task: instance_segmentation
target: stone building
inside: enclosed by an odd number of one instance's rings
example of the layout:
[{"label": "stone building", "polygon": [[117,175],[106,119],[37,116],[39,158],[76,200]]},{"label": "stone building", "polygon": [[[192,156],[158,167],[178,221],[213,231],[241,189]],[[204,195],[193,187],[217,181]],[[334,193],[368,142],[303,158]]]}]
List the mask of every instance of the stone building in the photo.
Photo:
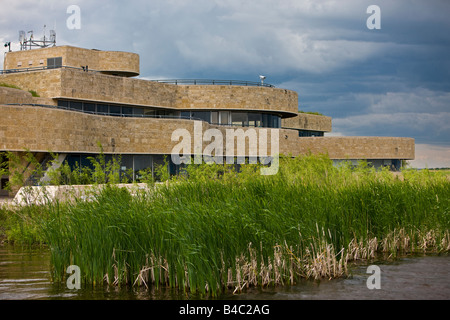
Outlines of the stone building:
[{"label": "stone building", "polygon": [[[25,148],[33,153],[38,161],[47,161],[50,151],[60,155],[60,159],[72,165],[76,162],[82,165],[88,165],[87,157],[99,153],[99,143],[105,155],[121,155],[121,170],[131,169],[136,172],[163,162],[164,156],[169,156],[169,169],[174,174],[180,166],[172,161],[170,156],[181,141],[173,139],[174,131],[192,135],[192,154],[207,149],[212,140],[205,139],[206,132],[227,135],[231,129],[242,129],[244,135],[251,129],[259,138],[276,133],[277,140],[266,139],[265,151],[274,150],[274,140],[280,154],[295,156],[306,153],[327,153],[334,161],[366,159],[375,166],[388,166],[399,169],[402,160],[414,159],[414,140],[410,138],[384,137],[331,137],[323,134],[332,130],[331,117],[298,113],[298,96],[296,92],[257,82],[213,80],[184,80],[154,81],[139,79],[139,56],[133,53],[84,49],[70,46],[56,46],[46,48],[5,53],[4,68],[0,76],[0,152],[10,151],[23,158]],[[233,154],[238,155],[237,144],[232,146],[224,141],[222,154],[229,154],[232,148]],[[248,147],[244,150],[245,156],[255,155],[251,148],[251,136],[247,135]],[[2,176],[2,187],[9,177]]]}]

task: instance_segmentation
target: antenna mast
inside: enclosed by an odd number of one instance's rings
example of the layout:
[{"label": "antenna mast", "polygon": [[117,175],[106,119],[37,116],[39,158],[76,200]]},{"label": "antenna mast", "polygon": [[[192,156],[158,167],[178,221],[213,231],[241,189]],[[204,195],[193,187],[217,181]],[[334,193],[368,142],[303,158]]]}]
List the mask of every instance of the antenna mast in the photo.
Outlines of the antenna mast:
[{"label": "antenna mast", "polygon": [[44,25],[44,35],[42,39],[40,40],[34,40],[33,31],[29,31],[27,32],[31,34],[30,35],[29,39],[26,38],[26,35],[25,31],[21,30],[20,29],[19,34],[20,50],[30,50],[34,47],[41,48],[45,48],[51,46],[51,45],[56,46],[56,34],[55,30],[50,30],[50,35],[49,40],[46,39],[45,32],[46,25]]}]

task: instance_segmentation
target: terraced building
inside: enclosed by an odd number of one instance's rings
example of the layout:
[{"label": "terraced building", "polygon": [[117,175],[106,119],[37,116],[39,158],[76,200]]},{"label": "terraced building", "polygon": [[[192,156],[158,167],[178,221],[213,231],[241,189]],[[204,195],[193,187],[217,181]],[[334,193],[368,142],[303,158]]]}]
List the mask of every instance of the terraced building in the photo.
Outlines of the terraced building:
[{"label": "terraced building", "polygon": [[[56,46],[48,48],[5,53],[4,68],[0,75],[0,152],[11,151],[24,159],[25,150],[31,151],[40,162],[48,161],[50,152],[59,154],[60,160],[73,165],[77,162],[82,165],[89,165],[87,157],[99,153],[99,143],[107,156],[121,155],[121,170],[132,169],[135,173],[142,169],[153,168],[169,155],[168,169],[173,173],[177,172],[179,164],[173,162],[170,157],[179,142],[173,138],[173,133],[178,130],[192,135],[192,150],[206,150],[210,142],[204,135],[207,131],[226,134],[232,129],[241,129],[244,134],[250,129],[261,137],[268,132],[277,133],[277,148],[279,153],[293,156],[306,153],[327,153],[333,161],[366,159],[376,166],[388,166],[398,169],[401,165],[401,160],[414,159],[414,140],[410,138],[382,137],[332,137],[324,135],[332,130],[331,118],[298,112],[298,96],[296,92],[257,82],[214,80],[178,80],[154,81],[139,79],[139,56],[133,53],[84,49],[70,46]],[[253,155],[250,145],[245,150],[247,156]],[[274,140],[269,140],[266,147],[270,151]],[[236,148],[224,142],[223,149]],[[4,186],[9,176],[3,176],[1,181]],[[195,138],[200,136],[200,143]]]}]

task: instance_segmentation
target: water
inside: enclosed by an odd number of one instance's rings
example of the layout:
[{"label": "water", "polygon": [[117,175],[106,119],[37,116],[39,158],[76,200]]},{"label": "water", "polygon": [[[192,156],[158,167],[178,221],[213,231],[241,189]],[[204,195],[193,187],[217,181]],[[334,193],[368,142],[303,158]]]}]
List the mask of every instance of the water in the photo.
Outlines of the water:
[{"label": "water", "polygon": [[256,294],[251,293],[241,295],[238,299],[252,299],[289,300],[293,299],[300,300],[422,300],[450,300],[450,254],[438,256],[404,257],[393,262],[376,264],[380,269],[380,289],[367,289],[367,279],[372,276],[373,272],[368,272],[368,264],[353,267],[349,277],[340,279],[313,281],[304,280],[293,286],[288,286],[274,290],[254,290]]},{"label": "water", "polygon": [[[397,259],[391,262],[373,263],[380,267],[381,272],[380,277],[381,289],[367,289],[367,280],[372,274],[367,272],[368,264],[362,264],[352,267],[351,274],[348,278],[317,281],[304,280],[293,286],[259,289],[252,289],[238,295],[226,294],[218,298],[229,300],[343,300],[351,299],[375,300],[450,300],[450,254],[442,255],[410,256]],[[156,292],[140,288],[123,288],[119,289],[100,286],[94,287],[83,287],[79,290],[69,290],[64,283],[58,284],[52,283],[50,276],[50,257],[49,250],[45,248],[16,248],[9,246],[0,246],[0,300],[47,300],[58,299],[111,300],[115,299],[126,300],[161,300],[186,299],[187,297],[172,290],[161,291]]]}]

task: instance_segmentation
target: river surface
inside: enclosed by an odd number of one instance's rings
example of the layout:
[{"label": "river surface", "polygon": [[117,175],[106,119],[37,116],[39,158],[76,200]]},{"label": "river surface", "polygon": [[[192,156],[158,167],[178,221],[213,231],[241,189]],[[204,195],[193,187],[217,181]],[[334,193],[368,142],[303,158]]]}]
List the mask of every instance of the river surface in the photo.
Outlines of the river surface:
[{"label": "river surface", "polygon": [[[340,279],[316,281],[308,280],[300,281],[297,285],[263,289],[252,289],[238,295],[225,294],[218,299],[235,300],[346,300],[350,299],[367,300],[450,300],[450,253],[442,255],[410,256],[404,257],[388,262],[370,262],[379,267],[380,273],[379,279],[380,289],[368,289],[367,282],[374,272],[368,273],[368,263],[353,266],[348,277]],[[129,300],[178,300],[188,298],[171,290],[157,292],[141,288],[111,288],[104,286],[90,287],[83,287],[79,290],[73,289],[68,289],[65,283],[52,283],[50,275],[50,254],[47,248],[20,248],[8,246],[0,246],[0,300],[46,300],[59,299],[108,300],[112,299]],[[191,295],[190,299],[202,299]]]}]

